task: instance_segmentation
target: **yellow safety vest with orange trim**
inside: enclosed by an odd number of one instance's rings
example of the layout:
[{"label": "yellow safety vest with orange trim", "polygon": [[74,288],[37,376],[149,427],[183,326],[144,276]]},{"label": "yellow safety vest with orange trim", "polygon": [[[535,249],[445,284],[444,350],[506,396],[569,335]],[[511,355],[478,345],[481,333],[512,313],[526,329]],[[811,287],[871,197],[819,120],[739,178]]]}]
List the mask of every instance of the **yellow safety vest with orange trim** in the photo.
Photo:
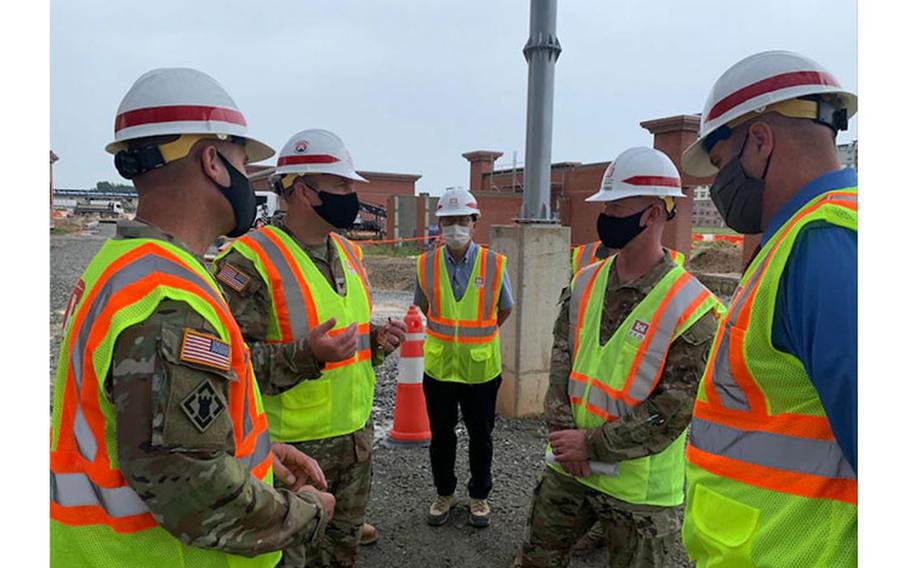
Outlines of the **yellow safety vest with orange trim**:
[{"label": "yellow safety vest with orange trim", "polygon": [[425,373],[436,380],[476,384],[492,380],[502,372],[501,355],[497,312],[507,258],[484,247],[479,247],[464,296],[456,302],[444,258],[444,246],[423,254],[417,260],[418,282],[428,303],[426,338],[424,348]]},{"label": "yellow safety vest with orange trim", "polygon": [[272,437],[281,442],[295,442],[321,439],[348,434],[363,428],[369,418],[372,408],[375,381],[370,340],[370,318],[372,305],[360,248],[339,235],[332,233],[330,238],[342,262],[346,285],[346,296],[337,293],[309,256],[289,234],[274,226],[267,226],[238,238],[215,260],[216,272],[220,259],[231,250],[235,250],[253,263],[269,290],[272,310],[266,341],[277,343],[288,343],[307,337],[312,329],[320,323],[334,317],[337,325],[328,333],[334,335],[343,331],[352,324],[357,325],[357,350],[354,356],[344,361],[327,363],[319,379],[302,381],[292,388],[278,395],[264,397]]},{"label": "yellow safety vest with orange trim", "polygon": [[[672,342],[704,316],[712,311],[718,316],[724,312],[724,307],[712,293],[682,267],[674,266],[634,308],[604,345],[600,344],[601,319],[610,270],[614,256],[583,268],[573,280],[569,311],[569,342],[572,365],[567,392],[576,426],[581,429],[592,429],[633,414],[635,408],[647,399],[661,380],[664,364]],[[575,477],[578,482],[628,503],[675,507],[683,502],[684,460],[684,432],[665,449],[655,454],[621,462],[617,476],[594,474],[586,478]],[[549,466],[563,475],[570,475],[555,462]]]},{"label": "yellow safety vest with orange trim", "polygon": [[779,285],[793,246],[801,230],[808,225],[822,223],[857,230],[857,196],[856,187],[825,192],[805,205],[766,242],[743,276],[715,339],[697,397],[686,455],[688,490],[683,539],[690,556],[705,566],[806,566],[844,567],[857,565],[857,475],[845,458],[835,438],[821,401],[802,363],[793,355],[778,350],[772,343],[773,317]]},{"label": "yellow safety vest with orange trim", "polygon": [[[577,274],[581,269],[603,259],[598,257],[598,252],[603,251],[603,245],[600,241],[579,245],[572,250],[572,271],[573,275]],[[680,266],[684,266],[686,256],[682,253],[672,249],[664,248],[670,255],[673,262]]]},{"label": "yellow safety vest with orange trim", "polygon": [[233,428],[234,456],[259,480],[272,484],[271,443],[259,391],[241,333],[212,277],[191,254],[169,243],[153,239],[108,240],[87,267],[78,286],[82,296],[73,295],[61,347],[55,383],[50,456],[51,475],[50,534],[51,566],[146,567],[175,566],[198,567],[273,567],[280,560],[280,551],[249,558],[186,545],[159,525],[139,495],[125,482],[117,459],[115,409],[105,393],[104,384],[110,370],[115,342],[122,331],[147,319],[165,298],[186,302],[215,329],[219,339],[229,345],[230,371],[238,378],[229,385],[228,412]]}]

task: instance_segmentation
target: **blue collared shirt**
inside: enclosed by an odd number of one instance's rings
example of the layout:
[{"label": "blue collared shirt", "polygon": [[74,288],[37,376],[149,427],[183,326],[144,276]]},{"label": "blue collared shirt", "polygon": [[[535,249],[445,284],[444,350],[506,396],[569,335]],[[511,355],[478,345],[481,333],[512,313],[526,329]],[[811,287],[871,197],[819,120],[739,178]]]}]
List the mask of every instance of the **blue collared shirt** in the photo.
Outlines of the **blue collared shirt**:
[{"label": "blue collared shirt", "polygon": [[[807,225],[797,237],[782,276],[773,318],[772,341],[776,348],[791,354],[801,361],[819,395],[836,439],[850,464],[857,470],[857,233],[849,229],[821,222]],[[827,191],[857,186],[856,170],[846,168],[821,175],[809,183],[787,201],[769,222],[761,239],[761,246],[802,207],[812,199]]]},{"label": "blue collared shirt", "polygon": [[[469,278],[473,270],[475,260],[480,247],[472,241],[461,260],[456,261],[447,247],[444,248],[444,260],[452,289],[456,301],[460,301],[466,291]],[[511,287],[508,272],[504,270],[498,309],[507,310],[513,306],[513,302]],[[428,303],[419,283],[415,287],[414,304],[422,307]]]}]

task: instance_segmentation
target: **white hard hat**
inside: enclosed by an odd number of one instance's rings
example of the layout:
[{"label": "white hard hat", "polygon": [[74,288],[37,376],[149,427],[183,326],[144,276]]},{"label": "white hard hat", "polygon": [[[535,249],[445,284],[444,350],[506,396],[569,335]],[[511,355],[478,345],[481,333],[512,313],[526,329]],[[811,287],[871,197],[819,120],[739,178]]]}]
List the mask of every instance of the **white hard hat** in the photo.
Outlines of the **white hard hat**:
[{"label": "white hard hat", "polygon": [[474,215],[480,218],[480,212],[476,199],[470,191],[460,187],[447,188],[443,195],[440,197],[435,215],[439,217]]},{"label": "white hard hat", "polygon": [[602,202],[613,201],[628,197],[641,196],[668,197],[684,197],[679,173],[670,158],[661,151],[647,147],[633,147],[622,152],[607,168],[602,179],[600,190],[586,199],[587,202]]},{"label": "white hard hat", "polygon": [[299,132],[291,137],[280,152],[276,169],[273,178],[286,174],[330,174],[361,182],[369,182],[354,170],[353,162],[350,154],[343,142],[336,134],[324,129],[310,129]]},{"label": "white hard hat", "polygon": [[[691,175],[705,177],[715,174],[718,170],[710,162],[708,152],[713,144],[712,138],[723,126],[732,127],[763,112],[774,111],[787,116],[813,119],[837,129],[846,129],[846,120],[857,112],[857,96],[842,87],[836,78],[818,63],[807,57],[789,51],[767,51],[747,57],[732,66],[713,85],[702,113],[699,138],[683,152],[682,169]],[[796,100],[814,95],[823,95],[828,104],[824,106],[808,100]]]},{"label": "white hard hat", "polygon": [[162,68],[150,71],[139,77],[124,97],[117,111],[114,141],[106,146],[106,151],[113,154],[126,148],[127,141],[149,137],[189,134],[196,135],[210,135],[222,139],[234,136],[244,139],[248,162],[255,162],[270,158],[275,152],[270,146],[246,136],[247,126],[245,118],[223,86],[210,76],[195,69],[183,68]]}]

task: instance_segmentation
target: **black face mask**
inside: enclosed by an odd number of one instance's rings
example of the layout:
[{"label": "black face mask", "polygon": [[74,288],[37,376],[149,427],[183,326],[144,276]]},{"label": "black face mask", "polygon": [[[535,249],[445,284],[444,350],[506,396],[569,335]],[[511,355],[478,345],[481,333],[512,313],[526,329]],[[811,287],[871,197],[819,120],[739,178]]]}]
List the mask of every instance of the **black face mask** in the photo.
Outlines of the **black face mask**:
[{"label": "black face mask", "polygon": [[748,138],[748,134],[738,155],[727,163],[718,173],[710,189],[710,197],[729,227],[740,233],[747,234],[756,234],[762,231],[761,223],[763,195],[765,183],[764,179],[770,163],[771,156],[769,155],[761,178],[751,178],[744,171],[741,159]]},{"label": "black face mask", "polygon": [[222,193],[230,203],[235,217],[235,226],[233,230],[225,235],[232,238],[242,236],[252,227],[256,218],[256,199],[248,178],[233,166],[229,160],[218,151],[218,154],[228,170],[231,183],[227,186],[223,186],[215,182]]},{"label": "black face mask", "polygon": [[360,207],[360,203],[356,193],[341,195],[320,191],[310,188],[316,191],[322,204],[314,207],[314,211],[322,218],[334,227],[341,229],[351,228],[357,217]]},{"label": "black face mask", "polygon": [[617,217],[611,216],[601,213],[598,218],[597,225],[598,234],[601,241],[605,247],[613,249],[622,249],[629,242],[641,233],[646,228],[640,225],[640,221],[643,215],[650,207],[647,207],[640,212],[626,217]]}]

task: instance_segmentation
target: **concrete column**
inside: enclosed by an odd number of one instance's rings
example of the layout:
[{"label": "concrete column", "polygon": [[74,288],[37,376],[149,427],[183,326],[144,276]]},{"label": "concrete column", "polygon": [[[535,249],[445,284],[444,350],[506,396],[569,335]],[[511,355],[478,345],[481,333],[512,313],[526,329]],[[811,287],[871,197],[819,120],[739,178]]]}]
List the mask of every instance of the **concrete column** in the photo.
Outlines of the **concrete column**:
[{"label": "concrete column", "polygon": [[553,324],[558,314],[557,302],[561,290],[569,284],[570,228],[553,224],[519,224],[515,225],[492,225],[490,229],[492,249],[508,257],[507,267],[513,291],[515,306],[512,315],[500,331],[503,360],[503,382],[497,399],[497,411],[503,416],[512,417],[542,414],[544,397],[548,386]]}]

